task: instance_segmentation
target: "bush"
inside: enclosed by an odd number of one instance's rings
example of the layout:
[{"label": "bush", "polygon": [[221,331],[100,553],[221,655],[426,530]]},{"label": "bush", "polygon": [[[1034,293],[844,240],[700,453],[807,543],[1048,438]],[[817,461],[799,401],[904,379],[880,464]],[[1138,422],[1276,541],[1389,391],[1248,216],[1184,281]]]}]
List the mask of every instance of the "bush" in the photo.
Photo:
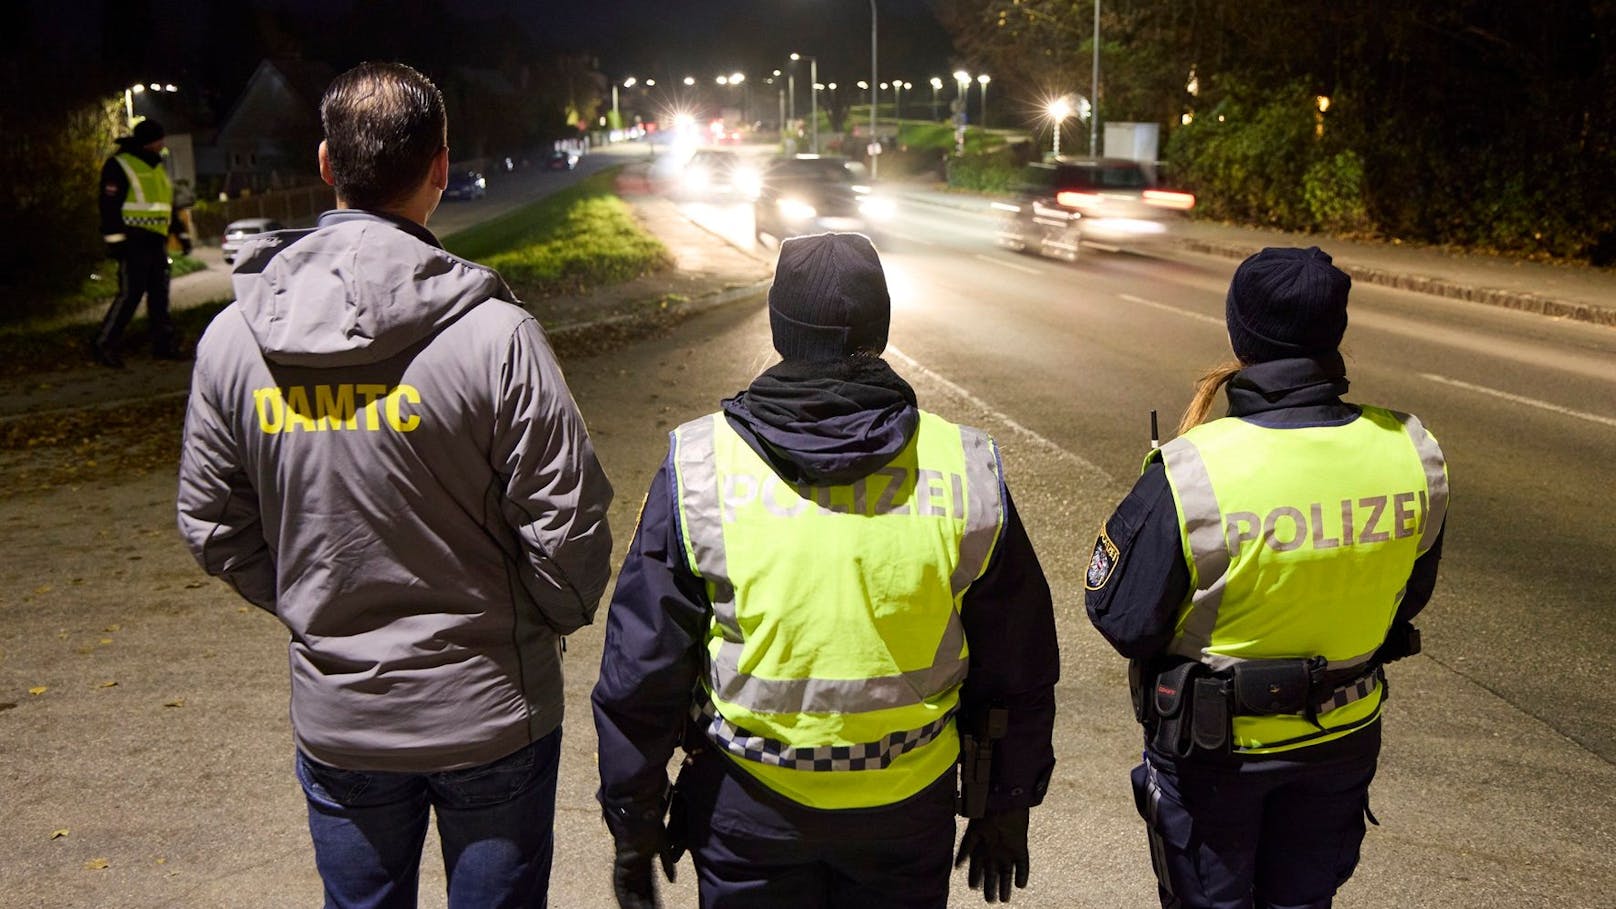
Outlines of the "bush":
[{"label": "bush", "polygon": [[948,185],[952,188],[981,192],[1002,194],[1011,192],[1020,178],[1021,164],[1013,150],[1005,147],[991,153],[971,154],[949,158],[947,162]]},{"label": "bush", "polygon": [[121,113],[112,103],[92,102],[8,125],[6,142],[0,144],[0,164],[7,176],[0,184],[0,202],[17,228],[0,248],[0,322],[11,323],[45,316],[78,302],[77,293],[104,254],[99,228],[98,197],[100,168],[111,152]]},{"label": "bush", "polygon": [[1363,163],[1355,152],[1347,149],[1330,158],[1317,161],[1308,169],[1303,179],[1303,195],[1314,225],[1321,229],[1344,234],[1361,233],[1370,230],[1371,223],[1364,195],[1364,180]]}]

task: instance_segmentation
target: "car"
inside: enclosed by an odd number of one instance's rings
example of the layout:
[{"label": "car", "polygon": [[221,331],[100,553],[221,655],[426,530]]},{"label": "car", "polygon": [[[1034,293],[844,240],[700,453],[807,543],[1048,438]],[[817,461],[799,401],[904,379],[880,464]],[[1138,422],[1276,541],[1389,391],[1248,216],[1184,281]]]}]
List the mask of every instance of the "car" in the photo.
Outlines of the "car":
[{"label": "car", "polygon": [[285,229],[282,223],[274,219],[258,217],[231,221],[226,227],[221,239],[221,250],[225,264],[233,264],[236,257],[244,241],[252,236],[263,233]]},{"label": "car", "polygon": [[756,183],[755,178],[749,180],[747,176],[749,168],[738,154],[732,151],[705,149],[695,152],[678,171],[672,191],[675,196],[686,201],[722,201],[740,198],[751,198],[747,187]]},{"label": "car", "polygon": [[1114,158],[1064,159],[1029,164],[1022,170],[1016,202],[994,202],[993,207],[1003,213],[997,240],[1002,247],[1073,261],[1084,244],[1114,249],[1143,248],[1170,235],[1175,225],[1196,202],[1194,194],[1159,186],[1154,169],[1134,160]]},{"label": "car", "polygon": [[830,231],[863,233],[875,240],[895,211],[892,201],[879,193],[864,179],[862,167],[840,156],[803,154],[776,158],[763,172],[754,204],[754,233],[759,242],[776,244],[792,236]]},{"label": "car", "polygon": [[461,170],[451,174],[443,194],[444,199],[457,200],[472,200],[484,198],[486,194],[486,179],[480,172],[473,170]]},{"label": "car", "polygon": [[561,149],[555,149],[548,154],[545,161],[545,168],[551,170],[572,170],[580,159],[577,153]]}]

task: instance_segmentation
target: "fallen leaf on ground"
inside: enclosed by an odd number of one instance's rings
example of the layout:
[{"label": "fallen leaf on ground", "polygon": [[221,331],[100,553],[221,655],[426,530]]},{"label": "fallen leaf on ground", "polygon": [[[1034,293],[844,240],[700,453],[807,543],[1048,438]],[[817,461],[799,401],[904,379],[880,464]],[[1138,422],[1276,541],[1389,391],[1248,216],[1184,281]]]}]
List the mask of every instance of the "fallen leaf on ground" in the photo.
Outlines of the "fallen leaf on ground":
[{"label": "fallen leaf on ground", "polygon": [[177,698],[175,699],[164,703],[163,706],[168,707],[177,708],[185,706],[185,698]]},{"label": "fallen leaf on ground", "polygon": [[115,642],[112,638],[103,638],[98,642],[103,645],[109,645]]},{"label": "fallen leaf on ground", "polygon": [[117,624],[110,624],[103,629],[104,632],[109,633],[114,633],[121,630],[121,625]]},{"label": "fallen leaf on ground", "polygon": [[87,861],[83,864],[86,870],[102,870],[109,867],[109,861],[105,858],[96,858]]},{"label": "fallen leaf on ground", "polygon": [[99,683],[97,687],[105,689],[106,688],[117,687],[120,683],[115,680],[106,680]]},{"label": "fallen leaf on ground", "polygon": [[42,695],[48,691],[48,686],[35,686],[28,689],[30,695],[35,696]]},{"label": "fallen leaf on ground", "polygon": [[42,595],[51,592],[53,588],[51,584],[46,584],[38,586],[34,589],[33,593],[37,595]]},{"label": "fallen leaf on ground", "polygon": [[203,582],[197,581],[193,581],[184,585],[186,589],[198,589],[204,586]]},{"label": "fallen leaf on ground", "polygon": [[70,832],[68,828],[61,828],[53,831],[50,835],[50,839],[54,840],[67,837]]}]

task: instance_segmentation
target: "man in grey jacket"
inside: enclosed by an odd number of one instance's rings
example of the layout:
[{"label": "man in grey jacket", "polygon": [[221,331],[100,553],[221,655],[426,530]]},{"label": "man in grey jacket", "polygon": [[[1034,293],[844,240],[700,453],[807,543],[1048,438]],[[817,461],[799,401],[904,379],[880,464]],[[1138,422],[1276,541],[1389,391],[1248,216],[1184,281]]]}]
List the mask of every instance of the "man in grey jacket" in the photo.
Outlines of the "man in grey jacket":
[{"label": "man in grey jacket", "polygon": [[562,712],[561,637],[591,622],[610,575],[609,486],[546,337],[494,271],[446,253],[425,226],[447,182],[448,156],[442,95],[425,76],[401,64],[364,64],[336,78],[323,97],[319,164],[339,203],[312,229],[265,234],[242,249],[233,279],[237,300],[215,318],[199,344],[185,430],[178,499],[179,527],[201,565],[288,626],[296,763],[328,906],[414,906],[429,808],[436,811],[452,907],[544,906],[550,866]]}]

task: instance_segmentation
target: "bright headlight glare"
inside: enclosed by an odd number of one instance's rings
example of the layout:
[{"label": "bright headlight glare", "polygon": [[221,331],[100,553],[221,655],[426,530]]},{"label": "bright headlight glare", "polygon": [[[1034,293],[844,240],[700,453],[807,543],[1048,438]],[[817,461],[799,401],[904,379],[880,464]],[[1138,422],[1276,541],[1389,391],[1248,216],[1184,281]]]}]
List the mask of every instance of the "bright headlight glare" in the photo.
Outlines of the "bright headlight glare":
[{"label": "bright headlight glare", "polygon": [[896,213],[896,204],[891,198],[870,196],[861,198],[859,202],[860,210],[866,217],[877,220],[891,219]]},{"label": "bright headlight glare", "polygon": [[799,199],[791,198],[783,198],[777,201],[777,209],[784,218],[794,221],[804,221],[813,219],[817,214],[816,209],[811,205]]}]

